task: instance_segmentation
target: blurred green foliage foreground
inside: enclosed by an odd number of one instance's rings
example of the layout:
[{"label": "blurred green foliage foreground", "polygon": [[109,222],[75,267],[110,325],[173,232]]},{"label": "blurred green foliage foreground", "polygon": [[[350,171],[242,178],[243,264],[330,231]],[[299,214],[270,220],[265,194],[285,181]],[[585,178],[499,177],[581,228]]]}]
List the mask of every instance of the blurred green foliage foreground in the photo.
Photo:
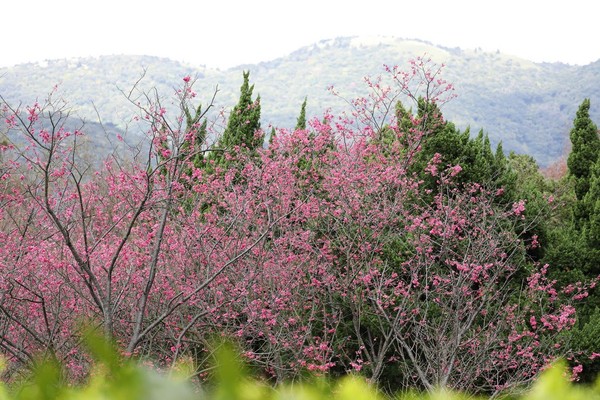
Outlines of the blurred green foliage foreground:
[{"label": "blurred green foliage foreground", "polygon": [[[61,368],[54,362],[46,360],[40,362],[31,374],[20,381],[9,384],[0,383],[0,400],[60,399],[69,400],[81,399],[156,400],[212,399],[219,400],[323,400],[327,399],[342,400],[385,400],[389,399],[406,400],[445,400],[474,399],[471,395],[440,390],[436,393],[404,393],[391,397],[380,392],[361,378],[349,376],[336,382],[319,379],[306,383],[276,387],[248,378],[231,346],[221,345],[217,356],[218,362],[215,371],[214,383],[202,388],[192,386],[187,378],[189,371],[184,364],[166,374],[147,369],[132,361],[123,359],[115,347],[98,337],[88,337],[87,341],[94,363],[89,379],[84,385],[73,385],[62,379]],[[519,396],[506,396],[511,399],[528,400],[600,400],[600,379],[592,386],[573,385],[568,378],[565,365],[558,364],[544,372],[530,390]]]}]

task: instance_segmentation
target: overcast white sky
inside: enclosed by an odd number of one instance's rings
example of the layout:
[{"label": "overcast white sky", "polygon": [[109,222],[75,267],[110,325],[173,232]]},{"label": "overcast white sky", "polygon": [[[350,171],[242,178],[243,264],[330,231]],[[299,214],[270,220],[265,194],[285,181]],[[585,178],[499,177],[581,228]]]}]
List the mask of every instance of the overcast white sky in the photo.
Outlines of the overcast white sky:
[{"label": "overcast white sky", "polygon": [[163,56],[197,65],[226,68],[240,64],[271,60],[321,40],[342,36],[367,35],[381,35],[420,39],[444,46],[496,50],[536,61],[560,61],[573,64],[585,64],[600,59],[600,2],[596,0],[366,0],[209,0],[28,0],[4,0],[1,7],[0,66],[48,59],[115,54],[141,54]]}]

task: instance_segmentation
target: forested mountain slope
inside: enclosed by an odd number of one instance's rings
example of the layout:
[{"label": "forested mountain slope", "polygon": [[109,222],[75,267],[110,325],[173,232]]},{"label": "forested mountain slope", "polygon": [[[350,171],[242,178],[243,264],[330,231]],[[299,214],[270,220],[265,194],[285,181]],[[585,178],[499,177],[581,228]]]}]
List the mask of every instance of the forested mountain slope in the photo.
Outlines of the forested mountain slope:
[{"label": "forested mountain slope", "polygon": [[197,78],[196,87],[200,101],[207,104],[217,86],[216,109],[230,110],[237,98],[243,70],[250,70],[250,81],[255,84],[255,93],[260,94],[262,106],[262,126],[293,127],[304,97],[308,98],[307,112],[309,116],[320,116],[327,107],[337,110],[347,106],[343,99],[330,94],[327,88],[332,85],[347,99],[366,93],[365,87],[355,84],[363,77],[385,74],[383,64],[405,66],[414,57],[426,55],[438,63],[445,64],[444,77],[455,85],[458,97],[443,107],[444,115],[463,129],[470,126],[473,133],[483,129],[494,143],[502,141],[505,149],[533,155],[541,165],[548,165],[568,150],[568,133],[578,106],[584,98],[591,98],[591,119],[600,120],[600,60],[585,66],[573,66],[557,63],[535,63],[505,54],[455,48],[444,48],[421,41],[379,37],[375,38],[356,37],[333,39],[302,48],[284,57],[254,65],[242,65],[225,71],[186,65],[164,58],[125,55],[69,60],[52,60],[36,64],[26,64],[0,69],[0,94],[11,102],[30,102],[37,98],[43,98],[57,84],[60,93],[84,120],[112,123],[133,135],[137,133],[135,127],[130,124],[135,108],[126,98],[133,85],[144,75],[139,85],[144,88],[156,87],[160,96],[170,96],[186,74]]}]

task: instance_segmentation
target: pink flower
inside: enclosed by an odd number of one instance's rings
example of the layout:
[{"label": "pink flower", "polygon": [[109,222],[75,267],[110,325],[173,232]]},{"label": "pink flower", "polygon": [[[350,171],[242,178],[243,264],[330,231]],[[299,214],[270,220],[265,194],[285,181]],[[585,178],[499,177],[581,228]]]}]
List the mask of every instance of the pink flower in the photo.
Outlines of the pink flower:
[{"label": "pink flower", "polygon": [[183,80],[185,83],[189,83],[191,79],[192,78],[188,75],[189,76],[185,76],[183,79]]},{"label": "pink flower", "polygon": [[539,246],[538,236],[537,235],[533,235],[531,241],[531,248],[538,248]]},{"label": "pink flower", "polygon": [[535,316],[531,316],[529,321],[532,328],[533,329],[535,330],[537,326],[537,322]]},{"label": "pink flower", "polygon": [[170,149],[163,149],[161,152],[161,156],[165,158],[169,158],[170,157],[172,153]]},{"label": "pink flower", "polygon": [[462,171],[462,167],[459,165],[455,165],[455,166],[451,168],[450,172],[450,176],[453,177],[455,176]]},{"label": "pink flower", "polygon": [[522,215],[525,210],[525,204],[524,200],[520,200],[519,202],[513,204],[512,209],[513,213],[518,216]]},{"label": "pink flower", "polygon": [[360,359],[358,359],[357,362],[350,362],[350,364],[353,369],[354,370],[358,372],[361,371],[362,367],[362,365],[363,361]]},{"label": "pink flower", "polygon": [[571,380],[575,381],[579,379],[579,375],[583,370],[583,366],[580,364],[572,368],[572,375]]},{"label": "pink flower", "polygon": [[437,176],[438,173],[437,166],[441,161],[441,154],[437,153],[435,153],[425,169],[425,171],[430,173],[431,176]]}]

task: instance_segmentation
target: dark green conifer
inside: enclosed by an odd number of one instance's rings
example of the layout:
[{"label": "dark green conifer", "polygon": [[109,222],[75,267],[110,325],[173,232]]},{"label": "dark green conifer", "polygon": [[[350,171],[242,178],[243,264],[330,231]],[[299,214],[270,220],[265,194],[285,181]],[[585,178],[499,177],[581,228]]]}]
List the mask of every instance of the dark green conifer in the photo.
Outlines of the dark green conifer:
[{"label": "dark green conifer", "polygon": [[[542,261],[552,266],[553,270],[552,277],[558,280],[558,284],[562,286],[577,281],[588,282],[600,275],[600,140],[597,127],[589,117],[590,99],[585,99],[578,109],[570,135],[572,149],[567,161],[569,179],[565,181],[569,189],[563,196],[569,201],[563,201],[567,208],[572,210],[572,218],[566,217],[552,223],[546,248],[546,255]],[[597,351],[597,334],[600,330],[600,322],[598,310],[600,306],[600,292],[596,286],[588,290],[588,296],[577,305],[577,324],[571,334],[574,350],[583,354],[590,354]],[[600,370],[600,360],[581,359],[585,371],[591,371],[595,373]],[[588,382],[593,374],[583,374],[583,380]]]},{"label": "dark green conifer", "polygon": [[297,122],[295,128],[297,130],[305,130],[306,128],[306,111],[307,99],[306,96],[302,104],[300,114],[297,119]]},{"label": "dark green conifer", "polygon": [[[200,120],[205,116],[206,111],[202,112],[202,106],[200,103],[192,115],[192,113],[187,104],[184,104],[183,110],[186,118],[186,132],[193,135],[182,145],[181,152],[183,157],[190,157],[194,167],[201,168],[204,164],[204,157],[203,148],[207,135],[207,126],[208,122],[205,117],[201,123]],[[188,169],[187,174],[192,173]]]},{"label": "dark green conifer", "polygon": [[[475,182],[494,188],[503,187],[507,194],[512,188],[514,177],[509,168],[508,162],[503,152],[501,144],[497,148],[496,152],[493,151],[489,138],[482,130],[475,138],[471,138],[469,128],[462,132],[451,122],[444,120],[443,116],[437,105],[433,103],[428,103],[423,99],[419,99],[416,118],[412,117],[410,110],[406,110],[399,102],[396,106],[396,113],[399,130],[408,134],[415,128],[424,133],[420,142],[421,150],[415,154],[415,159],[409,171],[419,174],[424,181],[427,188],[434,189],[438,179],[424,173],[426,166],[436,153],[440,154],[442,162],[441,168],[457,165],[462,166],[462,172],[453,180],[458,184],[466,184]],[[390,134],[389,130],[384,133],[382,140],[385,145],[390,145],[392,139],[385,136]],[[420,126],[414,126],[415,122]]]},{"label": "dark green conifer", "polygon": [[[600,156],[590,169],[589,189],[582,201],[584,208],[589,218],[583,222],[583,225],[586,237],[591,248],[600,251],[600,169]],[[598,257],[598,261],[600,262],[600,257]],[[600,273],[600,265],[598,269]]]},{"label": "dark green conifer", "polygon": [[275,127],[272,127],[271,130],[269,137],[269,145],[271,145],[273,141],[274,140],[276,135],[276,131]]},{"label": "dark green conifer", "polygon": [[243,83],[240,89],[240,97],[238,102],[231,112],[227,126],[214,151],[210,154],[209,159],[214,160],[216,164],[226,166],[226,152],[235,157],[236,149],[253,152],[263,144],[264,136],[260,130],[260,115],[261,111],[260,102],[260,95],[254,101],[252,97],[254,86],[249,84],[249,72],[243,71]]},{"label": "dark green conifer", "polygon": [[[579,107],[574,120],[574,125],[570,133],[570,138],[572,145],[572,149],[567,161],[569,172],[575,182],[575,193],[578,200],[583,200],[590,187],[590,175],[592,166],[596,161],[600,155],[600,139],[598,135],[598,128],[589,117],[590,100],[586,98]],[[582,215],[576,215],[576,219],[584,219],[588,216],[584,214]]]}]

